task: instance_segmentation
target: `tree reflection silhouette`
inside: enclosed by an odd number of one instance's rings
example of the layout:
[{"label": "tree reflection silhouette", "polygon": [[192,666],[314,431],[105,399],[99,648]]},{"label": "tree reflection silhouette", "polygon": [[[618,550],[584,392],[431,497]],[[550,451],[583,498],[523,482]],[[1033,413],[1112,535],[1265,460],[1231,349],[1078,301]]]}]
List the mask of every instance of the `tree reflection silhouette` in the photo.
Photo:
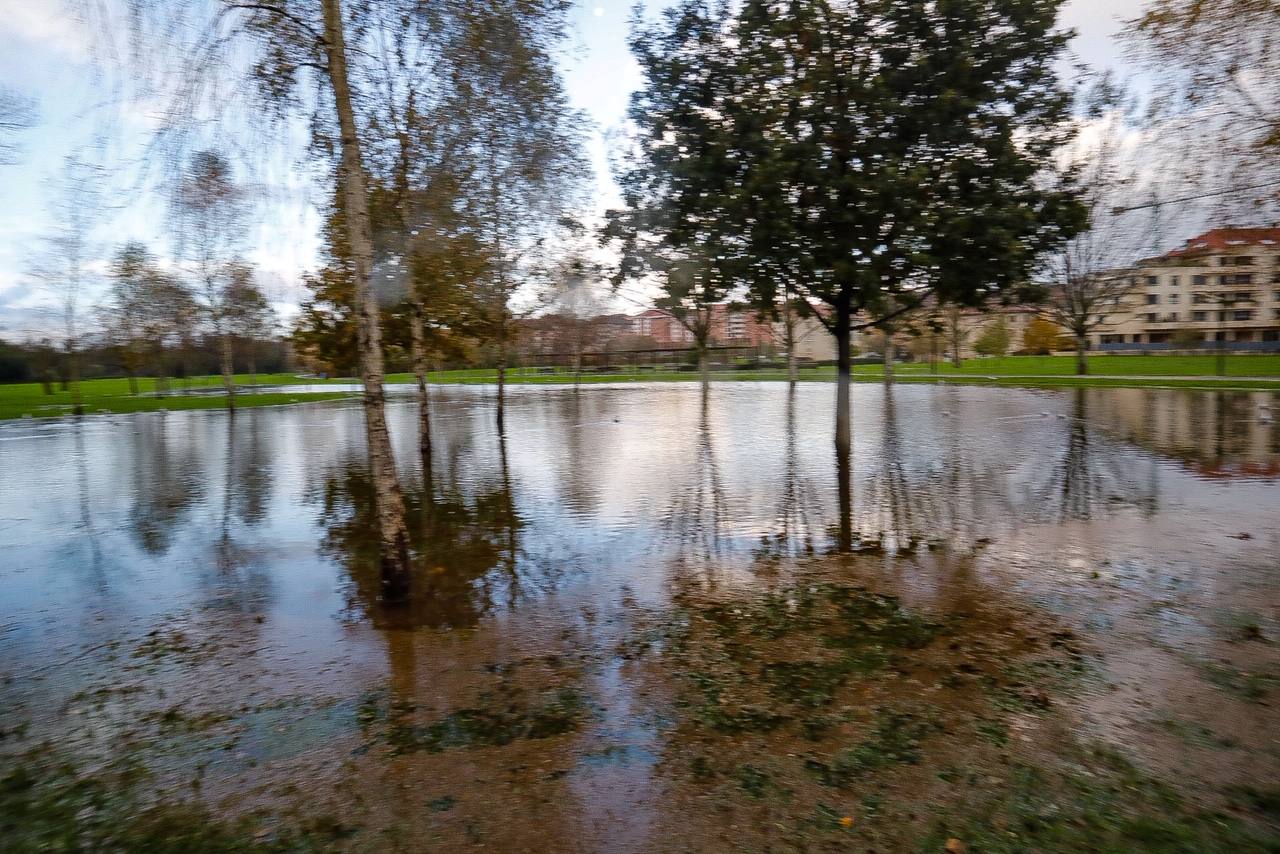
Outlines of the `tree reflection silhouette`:
[{"label": "tree reflection silhouette", "polygon": [[169,549],[174,533],[181,530],[177,520],[201,495],[200,458],[192,442],[173,443],[169,435],[169,417],[162,413],[152,417],[140,417],[134,423],[133,438],[133,504],[130,515],[132,530],[141,548],[152,555],[162,555]]},{"label": "tree reflection silhouette", "polygon": [[499,469],[496,483],[465,489],[458,479],[458,456],[446,453],[446,464],[433,467],[445,470],[433,479],[424,479],[418,488],[405,488],[406,519],[414,548],[414,583],[409,601],[389,608],[380,602],[379,543],[373,515],[373,489],[364,459],[351,455],[324,478],[322,497],[323,522],[326,532],[321,549],[341,562],[349,574],[349,607],[370,617],[379,628],[469,627],[495,608],[495,599],[505,590],[507,605],[515,604],[521,586],[519,533],[524,525],[515,508],[505,437],[498,434]]},{"label": "tree reflection silhouette", "polygon": [[1099,509],[1115,506],[1134,506],[1151,516],[1158,508],[1158,481],[1154,458],[1149,478],[1140,478],[1135,459],[1122,448],[1096,433],[1088,418],[1088,389],[1078,388],[1073,391],[1072,411],[1067,423],[1065,452],[1048,470],[1048,476],[1037,489],[1033,506],[1040,516],[1059,521],[1070,519],[1085,520],[1092,518]]},{"label": "tree reflection silhouette", "polygon": [[1008,500],[997,500],[999,506],[988,508],[984,503],[990,495],[999,498],[999,490],[990,488],[974,467],[973,450],[966,446],[951,410],[939,410],[933,401],[923,414],[944,418],[952,439],[941,456],[932,460],[926,452],[930,446],[903,439],[895,386],[881,386],[882,400],[880,441],[863,455],[869,462],[855,503],[852,461],[837,448],[837,477],[839,516],[833,543],[837,552],[890,550],[896,552],[911,552],[923,541],[945,537],[952,541],[976,537],[985,510],[1004,516],[1013,512]]},{"label": "tree reflection silhouette", "polygon": [[699,417],[692,463],[686,470],[689,478],[682,487],[673,489],[673,498],[664,522],[682,549],[691,549],[698,556],[707,557],[721,553],[723,545],[723,526],[727,516],[727,502],[714,446],[710,420],[710,388],[708,384],[701,384]]},{"label": "tree reflection silhouette", "polygon": [[818,506],[808,478],[804,475],[799,453],[799,441],[797,431],[796,404],[797,388],[793,382],[787,389],[785,413],[784,468],[773,532],[759,554],[813,553],[814,547],[811,517]]},{"label": "tree reflection silhouette", "polygon": [[272,592],[273,578],[266,563],[237,542],[234,535],[236,517],[249,526],[258,524],[263,516],[265,503],[263,497],[272,479],[268,451],[259,437],[261,425],[256,419],[240,416],[225,418],[226,429],[221,506],[218,535],[214,548],[216,573],[202,575],[201,582],[205,589],[206,605],[226,611],[257,613],[264,610]]}]

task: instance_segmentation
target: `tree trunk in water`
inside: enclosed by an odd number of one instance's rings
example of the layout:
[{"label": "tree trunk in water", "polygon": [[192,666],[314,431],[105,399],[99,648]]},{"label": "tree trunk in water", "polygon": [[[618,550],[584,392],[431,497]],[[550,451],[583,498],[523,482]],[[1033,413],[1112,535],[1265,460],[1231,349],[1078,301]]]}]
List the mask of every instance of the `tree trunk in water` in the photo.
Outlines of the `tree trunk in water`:
[{"label": "tree trunk in water", "polygon": [[705,343],[699,343],[697,349],[697,354],[700,380],[704,389],[709,386],[710,376],[710,368],[707,350]]},{"label": "tree trunk in water", "polygon": [[1087,350],[1086,347],[1087,342],[1086,337],[1083,333],[1077,333],[1076,338],[1076,375],[1084,375],[1088,374]]},{"label": "tree trunk in water", "polygon": [[256,374],[256,357],[254,354],[252,345],[250,345],[248,355],[248,371],[250,375],[250,394],[256,394],[257,377]]},{"label": "tree trunk in water", "polygon": [[885,340],[883,358],[883,366],[884,380],[885,384],[892,384],[893,380],[893,368],[894,346],[891,335],[886,333]]},{"label": "tree trunk in water", "polygon": [[793,388],[798,380],[798,368],[795,351],[796,340],[795,335],[796,319],[789,307],[785,310],[784,318],[785,338],[785,344],[787,348],[787,370],[789,383]]},{"label": "tree trunk in water", "polygon": [[365,172],[353,108],[346,62],[344,25],[340,0],[322,0],[327,71],[333,91],[340,133],[341,173],[345,199],[344,212],[353,264],[358,340],[370,473],[374,484],[375,510],[379,529],[382,601],[389,603],[402,602],[408,597],[410,585],[410,558],[404,504],[386,423],[383,360],[377,300],[371,286],[372,242]]},{"label": "tree trunk in water", "polygon": [[412,353],[415,374],[417,382],[419,406],[419,449],[424,477],[429,480],[431,468],[432,450],[430,424],[430,411],[428,391],[428,369],[423,321],[420,305],[414,302],[411,319]]},{"label": "tree trunk in water", "polygon": [[497,370],[497,395],[496,418],[497,425],[501,431],[505,425],[504,417],[505,399],[505,378],[506,372],[505,355],[500,355]]},{"label": "tree trunk in water", "polygon": [[233,377],[233,359],[231,339],[228,334],[222,333],[220,337],[221,361],[221,369],[224,387],[227,400],[227,408],[230,413],[235,414],[235,387]]},{"label": "tree trunk in water", "polygon": [[74,351],[69,349],[67,362],[68,386],[70,391],[74,415],[83,415],[83,409],[79,379],[78,357]]},{"label": "tree trunk in water", "polygon": [[851,552],[853,548],[851,451],[848,446],[842,447],[837,443],[836,452],[838,495],[838,530],[837,551],[843,553]]},{"label": "tree trunk in water", "polygon": [[837,339],[837,369],[836,430],[835,441],[838,453],[849,454],[851,447],[850,410],[851,359],[850,344],[850,328],[852,312],[848,304],[843,302],[837,305],[835,334]]}]

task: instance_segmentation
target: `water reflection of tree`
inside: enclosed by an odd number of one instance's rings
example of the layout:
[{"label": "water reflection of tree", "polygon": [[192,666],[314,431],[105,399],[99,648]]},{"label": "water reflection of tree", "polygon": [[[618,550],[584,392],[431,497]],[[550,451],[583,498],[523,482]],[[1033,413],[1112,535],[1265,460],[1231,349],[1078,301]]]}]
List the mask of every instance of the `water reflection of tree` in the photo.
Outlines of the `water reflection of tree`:
[{"label": "water reflection of tree", "polygon": [[1150,473],[1146,478],[1140,477],[1134,459],[1122,449],[1095,432],[1088,418],[1087,389],[1079,388],[1074,391],[1072,413],[1067,422],[1066,448],[1061,457],[1049,468],[1047,476],[1034,490],[1032,512],[1058,521],[1073,519],[1085,520],[1092,517],[1099,508],[1120,505],[1134,506],[1149,514],[1156,512],[1158,501],[1157,471],[1153,459]]},{"label": "water reflection of tree", "polygon": [[[940,407],[945,401],[937,390],[930,390],[932,414],[945,420],[944,432],[952,437],[942,457],[931,462],[920,455],[920,449],[903,438],[895,388],[884,386],[880,445],[865,456],[872,461],[858,491],[858,502],[853,497],[854,478],[850,461],[842,458],[837,448],[837,475],[839,495],[839,520],[835,535],[836,551],[878,550],[911,551],[924,540],[944,536],[953,541],[972,535],[980,523],[986,491],[972,461],[972,449],[965,445],[954,414]],[[909,454],[918,456],[917,463],[911,466]],[[1011,509],[1003,504],[997,511],[1007,513]]]},{"label": "water reflection of tree", "polygon": [[[606,415],[614,400],[613,396],[584,394],[575,389],[572,393],[559,395],[553,399],[561,422],[564,426],[565,450],[554,458],[562,471],[559,478],[566,506],[579,513],[590,514],[598,507],[601,499],[601,485],[596,460],[584,439],[589,433],[589,426],[583,422],[584,416],[596,422]],[[584,414],[584,400],[590,410]]]},{"label": "water reflection of tree", "polygon": [[207,588],[207,604],[222,610],[250,613],[260,611],[271,594],[272,579],[265,562],[254,558],[235,538],[235,517],[250,525],[258,524],[264,513],[264,497],[270,482],[270,453],[261,437],[261,425],[256,418],[241,416],[224,418],[226,424],[221,507],[218,536],[214,547],[216,572],[201,579]]},{"label": "water reflection of tree", "polygon": [[201,496],[200,461],[191,443],[174,443],[169,436],[169,417],[163,413],[156,416],[138,418],[131,436],[133,440],[133,504],[130,515],[132,529],[141,547],[149,553],[159,555],[168,551],[179,517]]},{"label": "water reflection of tree", "polygon": [[710,421],[710,386],[704,383],[701,387],[699,416],[693,462],[685,471],[689,477],[683,485],[673,488],[673,499],[666,517],[666,524],[681,546],[692,549],[704,557],[719,553],[723,545],[722,527],[727,516],[727,504],[722,480],[715,452]]},{"label": "water reflection of tree", "polygon": [[[247,525],[257,525],[264,519],[273,480],[273,462],[275,457],[271,434],[265,428],[259,416],[270,417],[270,413],[261,413],[253,408],[237,415],[235,419],[235,429],[239,434],[234,441],[234,457],[236,515]],[[233,449],[229,439],[229,455]]]},{"label": "water reflection of tree", "polygon": [[73,436],[77,486],[78,506],[82,536],[88,547],[90,575],[98,592],[105,591],[107,584],[103,569],[102,551],[93,518],[88,469],[88,460],[84,440],[84,419],[77,417],[73,424]]},{"label": "water reflection of tree", "polygon": [[785,412],[784,469],[773,533],[764,544],[762,551],[769,554],[795,553],[812,553],[814,549],[812,517],[817,507],[817,501],[808,478],[804,474],[801,464],[796,419],[796,385],[792,384],[788,387]]},{"label": "water reflection of tree", "polygon": [[505,439],[499,434],[499,471],[495,483],[466,489],[459,481],[458,455],[445,450],[442,461],[433,467],[434,477],[405,490],[406,520],[414,547],[412,588],[408,603],[388,609],[380,605],[379,541],[373,515],[373,488],[364,459],[353,455],[329,473],[323,482],[322,505],[326,534],[321,548],[342,562],[350,576],[349,607],[368,615],[384,628],[433,627],[460,627],[473,625],[500,601],[513,605],[521,590],[519,533],[524,524],[515,509]]}]

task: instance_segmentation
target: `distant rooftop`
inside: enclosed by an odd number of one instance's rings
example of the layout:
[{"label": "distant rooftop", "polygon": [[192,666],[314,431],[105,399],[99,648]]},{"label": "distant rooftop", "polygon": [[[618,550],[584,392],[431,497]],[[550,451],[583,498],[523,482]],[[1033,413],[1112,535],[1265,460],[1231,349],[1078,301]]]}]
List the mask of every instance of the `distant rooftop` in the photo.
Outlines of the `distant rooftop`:
[{"label": "distant rooftop", "polygon": [[1280,247],[1280,227],[1246,228],[1229,226],[1210,230],[1188,240],[1184,246],[1166,253],[1162,258],[1192,257],[1198,255],[1226,251],[1239,247],[1259,245]]}]

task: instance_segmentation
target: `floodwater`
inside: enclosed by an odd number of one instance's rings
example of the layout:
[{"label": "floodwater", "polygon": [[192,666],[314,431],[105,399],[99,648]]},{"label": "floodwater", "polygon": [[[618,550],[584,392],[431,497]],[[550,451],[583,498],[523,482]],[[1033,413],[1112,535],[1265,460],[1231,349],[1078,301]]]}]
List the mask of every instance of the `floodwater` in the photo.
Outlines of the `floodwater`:
[{"label": "floodwater", "polygon": [[[1008,618],[1075,634],[1104,685],[1063,703],[1089,737],[1132,748],[1139,767],[1220,787],[1276,777],[1280,754],[1269,693],[1280,677],[1273,639],[1280,638],[1280,425],[1266,418],[1280,398],[1266,393],[1130,389],[1039,391],[999,388],[854,385],[851,494],[841,501],[832,440],[832,385],[744,384],[670,384],[509,388],[506,434],[496,432],[489,387],[433,387],[433,455],[428,472],[418,458],[414,399],[395,394],[388,408],[416,549],[415,592],[407,608],[380,607],[359,405],[352,401],[223,412],[154,413],[0,425],[0,729],[0,757],[46,738],[69,747],[83,763],[110,762],[124,745],[149,767],[158,791],[182,791],[226,811],[324,808],[358,829],[353,848],[483,844],[502,850],[691,850],[772,838],[730,795],[677,778],[681,751],[709,737],[683,718],[690,706],[671,679],[673,623],[690,632],[691,601],[744,604],[809,572],[885,591],[923,614],[972,614],[997,605]],[[1229,746],[1197,762],[1186,733],[1217,732]]]}]

